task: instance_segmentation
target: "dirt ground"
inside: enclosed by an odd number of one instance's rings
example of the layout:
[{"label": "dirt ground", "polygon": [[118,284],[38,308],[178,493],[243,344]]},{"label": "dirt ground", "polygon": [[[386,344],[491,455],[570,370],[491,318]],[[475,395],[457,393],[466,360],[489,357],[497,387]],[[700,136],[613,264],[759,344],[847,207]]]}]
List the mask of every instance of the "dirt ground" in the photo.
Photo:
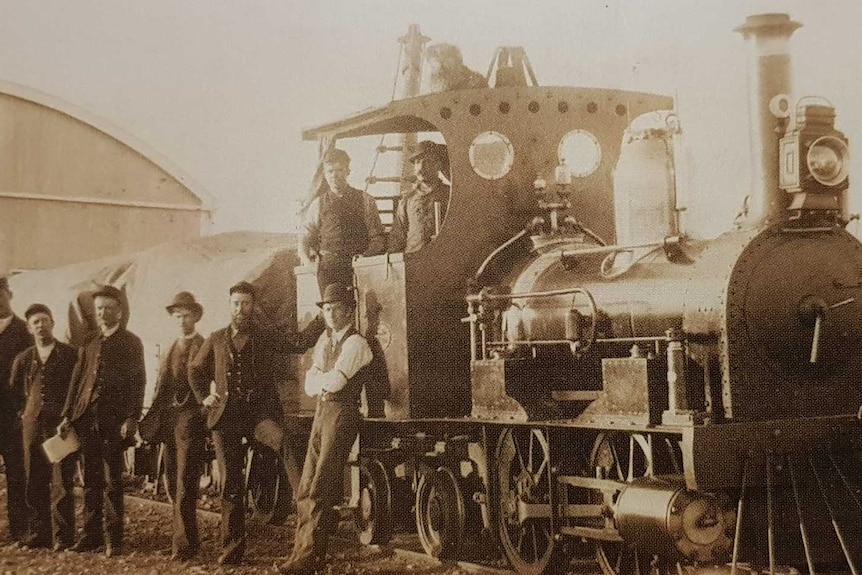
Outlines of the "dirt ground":
[{"label": "dirt ground", "polygon": [[[199,519],[202,541],[201,554],[191,562],[179,563],[170,561],[171,529],[170,509],[167,505],[127,498],[126,513],[126,529],[123,553],[110,559],[95,553],[55,552],[43,549],[28,549],[9,542],[7,525],[5,485],[0,485],[0,575],[94,575],[98,574],[153,575],[203,574],[274,575],[293,547],[294,516],[290,517],[284,527],[248,523],[248,546],[244,565],[234,567],[219,567],[216,562],[218,554],[218,517],[211,513],[199,512]],[[333,546],[326,568],[318,572],[322,575],[400,575],[404,574],[431,575],[481,575],[506,573],[496,568],[477,568],[469,565],[445,564],[417,553],[397,551],[393,548],[363,547],[349,542],[349,532],[344,540],[339,539]],[[78,505],[80,529],[80,499]]]}]

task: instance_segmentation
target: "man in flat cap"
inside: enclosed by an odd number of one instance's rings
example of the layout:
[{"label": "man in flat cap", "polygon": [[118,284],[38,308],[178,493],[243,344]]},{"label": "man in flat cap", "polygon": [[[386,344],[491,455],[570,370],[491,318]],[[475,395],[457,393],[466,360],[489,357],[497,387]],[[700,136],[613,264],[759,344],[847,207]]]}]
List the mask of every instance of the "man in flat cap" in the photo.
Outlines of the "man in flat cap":
[{"label": "man in flat cap", "polygon": [[[121,553],[124,521],[123,488],[122,481],[124,449],[133,443],[142,409],[146,379],[143,346],[140,339],[123,326],[123,293],[115,287],[106,284],[93,293],[96,320],[101,332],[81,349],[62,413],[63,418],[57,430],[64,437],[73,426],[80,440],[84,471],[84,517],[83,534],[72,549],[80,552],[97,550],[104,544],[106,557]],[[108,508],[103,511],[103,499]]]},{"label": "man in flat cap", "polygon": [[206,432],[200,404],[192,390],[189,378],[189,365],[205,340],[196,330],[196,325],[203,315],[203,308],[191,293],[184,291],[176,294],[166,309],[175,321],[179,332],[161,363],[152,404],[140,424],[140,434],[143,439],[152,443],[164,442],[168,489],[173,499],[173,525],[172,560],[185,561],[195,556],[199,549],[199,535],[196,517],[196,503],[198,495],[199,479],[202,469]]},{"label": "man in flat cap", "polygon": [[68,457],[53,466],[41,447],[43,442],[53,436],[59,423],[78,355],[74,347],[55,340],[53,334],[54,323],[51,311],[45,304],[35,303],[28,307],[24,314],[29,332],[35,337],[35,344],[17,356],[13,365],[10,383],[22,422],[26,473],[26,501],[29,513],[29,532],[22,542],[29,547],[52,547],[56,550],[66,549],[74,544],[75,527],[73,486],[76,458]]},{"label": "man in flat cap", "polygon": [[438,234],[446,213],[449,200],[450,188],[441,178],[441,174],[448,172],[448,158],[445,145],[426,140],[419,143],[415,152],[409,157],[416,180],[414,186],[400,198],[394,215],[392,228],[389,237],[388,251],[410,253],[418,251]]},{"label": "man in flat cap", "polygon": [[304,264],[314,261],[318,262],[317,276],[320,293],[330,283],[338,282],[348,285],[353,283],[352,258],[358,255],[369,256],[383,253],[386,248],[386,238],[375,201],[370,195],[350,186],[346,180],[349,174],[350,157],[344,150],[334,148],[327,151],[322,160],[322,168],[325,185],[320,194],[315,197],[304,210],[299,251]]},{"label": "man in flat cap", "polygon": [[34,343],[24,320],[13,314],[11,307],[12,292],[6,277],[0,276],[0,450],[5,470],[7,490],[7,508],[10,539],[16,542],[27,534],[27,512],[25,498],[25,475],[21,427],[16,408],[9,385],[9,381],[12,365],[16,356]]},{"label": "man in flat cap", "polygon": [[277,390],[274,356],[279,353],[291,353],[295,351],[288,337],[278,338],[258,327],[253,320],[257,288],[242,280],[229,289],[230,325],[214,332],[206,339],[190,366],[190,380],[194,394],[207,411],[206,422],[211,432],[223,482],[221,498],[221,540],[222,552],[218,559],[219,564],[235,565],[241,563],[245,550],[245,528],[244,439],[260,441],[277,452],[282,449],[283,433],[281,426],[283,414]]},{"label": "man in flat cap", "polygon": [[365,374],[364,368],[372,362],[372,352],[366,340],[354,329],[353,316],[355,305],[352,287],[342,284],[330,284],[325,288],[322,299],[317,305],[321,307],[327,329],[319,338],[314,350],[312,367],[306,372],[305,393],[318,399],[301,480],[296,496],[298,514],[293,553],[290,558],[280,569],[281,573],[298,575],[312,572],[321,566],[327,550],[329,536],[337,529],[338,515],[333,507],[342,502],[344,468],[361,423],[360,400]]}]

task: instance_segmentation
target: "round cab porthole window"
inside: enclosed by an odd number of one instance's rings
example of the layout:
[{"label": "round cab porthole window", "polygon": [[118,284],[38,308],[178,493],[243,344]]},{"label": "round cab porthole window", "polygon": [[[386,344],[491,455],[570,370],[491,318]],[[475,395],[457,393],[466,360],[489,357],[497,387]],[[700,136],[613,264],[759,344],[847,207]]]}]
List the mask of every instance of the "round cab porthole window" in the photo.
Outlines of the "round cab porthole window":
[{"label": "round cab porthole window", "polygon": [[567,166],[572,176],[582,178],[591,175],[599,167],[601,160],[601,146],[593,134],[585,130],[578,129],[569,132],[562,139],[558,147],[558,160]]},{"label": "round cab porthole window", "polygon": [[502,134],[492,131],[479,134],[472,142],[469,149],[469,159],[472,167],[476,174],[487,180],[497,180],[507,175],[513,166],[514,158],[514,149],[508,138]]}]

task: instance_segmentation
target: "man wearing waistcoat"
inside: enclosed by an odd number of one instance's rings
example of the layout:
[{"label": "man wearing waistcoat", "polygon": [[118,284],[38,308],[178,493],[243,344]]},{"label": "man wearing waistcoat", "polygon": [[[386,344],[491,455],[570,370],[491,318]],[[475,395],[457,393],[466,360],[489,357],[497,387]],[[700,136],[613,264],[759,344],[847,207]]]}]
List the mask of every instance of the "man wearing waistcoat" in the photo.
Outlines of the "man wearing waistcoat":
[{"label": "man wearing waistcoat", "polygon": [[105,285],[93,294],[96,317],[101,333],[81,348],[62,414],[63,418],[57,430],[64,437],[73,426],[80,440],[84,471],[84,517],[83,534],[72,549],[80,552],[97,550],[104,544],[106,557],[119,554],[122,546],[124,514],[122,475],[123,469],[123,451],[133,442],[142,408],[146,380],[143,347],[140,339],[123,327],[122,294],[116,287]]},{"label": "man wearing waistcoat", "polygon": [[27,534],[27,512],[25,496],[25,475],[21,426],[9,385],[9,381],[12,365],[16,356],[34,343],[24,321],[12,313],[11,306],[12,293],[6,277],[0,277],[0,453],[5,471],[7,491],[7,510],[9,525],[9,535],[12,541],[20,541]]},{"label": "man wearing waistcoat", "polygon": [[367,342],[353,327],[353,312],[355,305],[352,288],[343,284],[330,284],[325,288],[322,299],[317,305],[322,308],[327,329],[320,337],[314,349],[312,366],[306,374],[305,387],[307,395],[318,396],[317,404],[299,489],[296,495],[297,505],[297,523],[292,556],[279,570],[285,574],[302,574],[311,573],[322,566],[328,545],[328,537],[337,529],[338,515],[333,507],[342,502],[344,470],[350,451],[358,433],[361,417],[359,409],[364,369],[372,360],[372,352]]},{"label": "man wearing waistcoat", "polygon": [[408,158],[412,165],[416,181],[411,189],[400,198],[394,215],[392,228],[388,238],[388,252],[396,252],[411,253],[419,250],[437,235],[445,217],[451,188],[441,179],[440,174],[448,171],[448,159],[445,145],[426,140],[419,143],[416,152]]},{"label": "man wearing waistcoat", "polygon": [[318,263],[317,276],[320,293],[331,283],[340,283],[351,286],[353,281],[352,258],[357,255],[371,256],[383,253],[386,247],[386,238],[375,200],[368,194],[352,187],[348,183],[350,156],[342,150],[333,148],[325,154],[322,161],[324,178],[326,183],[325,190],[311,201],[303,215],[303,232],[300,238],[300,257],[305,265],[314,260]]},{"label": "man wearing waistcoat", "polygon": [[185,561],[195,556],[199,549],[199,535],[196,517],[196,504],[205,445],[206,431],[199,402],[192,391],[188,376],[189,366],[205,339],[194,329],[204,310],[191,293],[184,291],[177,294],[165,309],[177,322],[179,336],[170,347],[161,364],[152,403],[139,427],[141,437],[146,441],[165,444],[165,458],[168,489],[173,501],[173,525],[172,560]]},{"label": "man wearing waistcoat", "polygon": [[22,542],[29,547],[52,547],[56,550],[66,549],[74,544],[75,527],[73,481],[77,457],[67,457],[59,463],[52,465],[41,447],[42,443],[53,435],[59,422],[78,355],[74,347],[55,340],[53,336],[53,317],[49,307],[36,303],[28,307],[25,314],[28,329],[35,339],[35,344],[17,356],[13,365],[10,383],[18,410],[21,415],[26,476],[26,501],[29,513],[29,532]]},{"label": "man wearing waistcoat", "polygon": [[289,344],[280,345],[280,341],[256,326],[252,319],[255,302],[256,288],[243,280],[230,288],[231,325],[213,332],[205,341],[190,365],[190,380],[194,394],[207,411],[206,422],[210,430],[223,480],[221,500],[221,540],[222,552],[218,559],[218,564],[235,565],[241,563],[245,550],[245,505],[244,460],[246,449],[242,442],[243,438],[260,440],[263,433],[270,438],[264,442],[276,451],[281,449],[283,434],[281,427],[283,413],[277,390],[273,354],[295,351]]}]

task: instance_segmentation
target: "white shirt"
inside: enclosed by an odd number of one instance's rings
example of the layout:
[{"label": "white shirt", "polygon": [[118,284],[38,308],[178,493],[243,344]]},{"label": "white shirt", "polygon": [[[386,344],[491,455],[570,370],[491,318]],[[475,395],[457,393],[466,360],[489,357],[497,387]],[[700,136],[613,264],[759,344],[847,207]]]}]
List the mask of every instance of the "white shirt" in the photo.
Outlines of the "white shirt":
[{"label": "white shirt", "polygon": [[113,327],[107,330],[102,330],[101,334],[103,338],[107,338],[114,334],[120,328],[120,324],[118,323]]},{"label": "white shirt", "polygon": [[310,396],[316,396],[323,392],[335,393],[344,388],[350,378],[354,377],[358,371],[369,364],[373,357],[371,350],[366,340],[360,335],[355,333],[348,337],[342,344],[341,351],[335,361],[333,368],[327,372],[323,371],[326,350],[331,341],[335,345],[343,339],[350,326],[349,325],[329,336],[326,331],[320,336],[315,346],[313,354],[313,364],[306,374],[305,391]]},{"label": "white shirt", "polygon": [[44,365],[52,352],[56,345],[56,341],[52,341],[48,346],[40,346],[37,342],[36,347],[37,351],[42,364]]}]

